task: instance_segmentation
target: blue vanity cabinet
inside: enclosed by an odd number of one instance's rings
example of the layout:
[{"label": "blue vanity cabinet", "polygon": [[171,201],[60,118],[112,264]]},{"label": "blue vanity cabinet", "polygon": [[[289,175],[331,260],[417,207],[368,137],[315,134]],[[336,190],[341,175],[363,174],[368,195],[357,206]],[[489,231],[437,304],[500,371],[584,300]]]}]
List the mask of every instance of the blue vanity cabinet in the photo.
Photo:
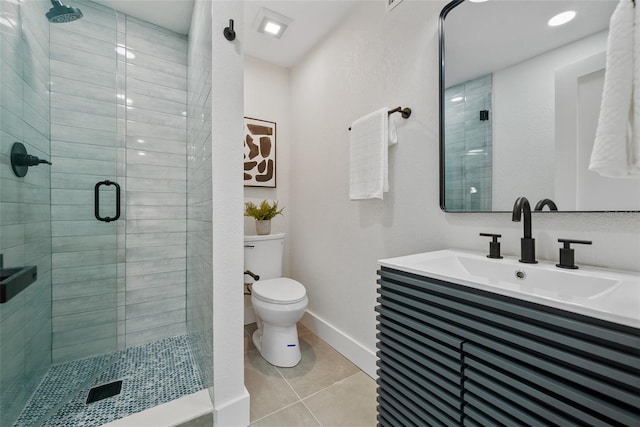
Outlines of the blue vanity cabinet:
[{"label": "blue vanity cabinet", "polygon": [[379,270],[378,341],[378,421],[381,426],[489,426],[493,425],[520,426],[539,425],[640,426],[640,336],[634,328],[455,284],[383,267]]}]

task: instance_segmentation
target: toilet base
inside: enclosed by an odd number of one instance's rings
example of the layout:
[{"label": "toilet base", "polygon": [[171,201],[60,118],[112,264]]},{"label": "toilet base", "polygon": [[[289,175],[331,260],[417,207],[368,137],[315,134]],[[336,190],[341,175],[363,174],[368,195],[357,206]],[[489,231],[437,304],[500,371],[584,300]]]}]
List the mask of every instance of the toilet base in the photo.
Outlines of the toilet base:
[{"label": "toilet base", "polygon": [[289,326],[282,326],[270,325],[262,322],[261,327],[253,333],[252,340],[262,357],[271,364],[278,367],[292,367],[297,365],[301,359],[301,354],[296,324]]}]

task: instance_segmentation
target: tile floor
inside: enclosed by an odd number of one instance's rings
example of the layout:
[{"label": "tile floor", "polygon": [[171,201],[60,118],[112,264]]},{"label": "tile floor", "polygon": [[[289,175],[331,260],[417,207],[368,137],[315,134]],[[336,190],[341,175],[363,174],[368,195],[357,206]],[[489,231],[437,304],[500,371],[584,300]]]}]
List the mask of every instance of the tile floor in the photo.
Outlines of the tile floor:
[{"label": "tile floor", "polygon": [[255,324],[245,325],[245,384],[251,396],[250,414],[251,426],[258,427],[277,427],[336,426],[367,427],[376,425],[376,385],[375,381],[326,343],[302,325],[298,324],[302,361],[294,368],[278,368],[267,363],[259,354],[251,340],[251,335],[256,328]]}]

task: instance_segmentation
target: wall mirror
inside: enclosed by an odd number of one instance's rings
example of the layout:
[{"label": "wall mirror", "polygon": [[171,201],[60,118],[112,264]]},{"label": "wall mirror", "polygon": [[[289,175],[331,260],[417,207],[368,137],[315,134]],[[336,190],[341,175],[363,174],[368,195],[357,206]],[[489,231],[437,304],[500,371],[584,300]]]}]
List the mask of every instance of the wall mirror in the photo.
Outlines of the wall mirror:
[{"label": "wall mirror", "polygon": [[[640,180],[605,178],[587,169],[595,135],[603,86],[609,21],[618,0],[537,1],[533,0],[492,0],[481,2],[454,0],[443,9],[440,20],[440,206],[446,212],[484,212],[511,211],[516,197],[525,195],[533,208],[540,199],[552,199],[560,211],[640,211]],[[575,18],[564,25],[549,27],[548,19],[564,11],[575,11]]]}]

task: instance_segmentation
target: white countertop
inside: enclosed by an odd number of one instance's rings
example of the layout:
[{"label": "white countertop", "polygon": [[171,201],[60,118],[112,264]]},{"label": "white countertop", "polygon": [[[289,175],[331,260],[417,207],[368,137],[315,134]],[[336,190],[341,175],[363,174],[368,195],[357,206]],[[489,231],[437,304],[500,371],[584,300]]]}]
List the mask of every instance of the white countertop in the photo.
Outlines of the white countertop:
[{"label": "white countertop", "polygon": [[[539,260],[539,264],[530,264],[520,263],[517,258],[506,256],[502,259],[488,259],[484,253],[470,251],[449,249],[380,260],[379,264],[385,267],[445,281],[560,309],[640,329],[640,273],[605,269],[581,265],[577,270],[562,269],[555,266],[554,262]],[[516,276],[524,276],[524,280]]]}]

